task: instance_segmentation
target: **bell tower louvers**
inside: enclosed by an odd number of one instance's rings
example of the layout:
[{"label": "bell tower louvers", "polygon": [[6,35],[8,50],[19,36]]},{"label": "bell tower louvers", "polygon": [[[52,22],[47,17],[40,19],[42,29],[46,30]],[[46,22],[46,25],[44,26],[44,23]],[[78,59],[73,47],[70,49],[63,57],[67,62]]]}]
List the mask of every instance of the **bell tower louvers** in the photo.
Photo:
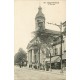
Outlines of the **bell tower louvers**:
[{"label": "bell tower louvers", "polygon": [[45,28],[45,17],[43,13],[42,14],[42,10],[41,6],[39,6],[38,10],[38,14],[37,12],[35,19],[35,23],[36,27],[35,26],[36,31],[43,31]]}]

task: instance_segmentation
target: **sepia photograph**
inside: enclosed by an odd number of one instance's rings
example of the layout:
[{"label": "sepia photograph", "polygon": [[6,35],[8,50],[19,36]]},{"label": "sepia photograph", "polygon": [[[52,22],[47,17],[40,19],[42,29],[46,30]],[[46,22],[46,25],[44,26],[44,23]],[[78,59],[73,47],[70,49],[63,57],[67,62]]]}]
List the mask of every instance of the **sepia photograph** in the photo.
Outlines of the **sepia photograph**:
[{"label": "sepia photograph", "polygon": [[14,0],[14,80],[66,80],[66,0]]}]

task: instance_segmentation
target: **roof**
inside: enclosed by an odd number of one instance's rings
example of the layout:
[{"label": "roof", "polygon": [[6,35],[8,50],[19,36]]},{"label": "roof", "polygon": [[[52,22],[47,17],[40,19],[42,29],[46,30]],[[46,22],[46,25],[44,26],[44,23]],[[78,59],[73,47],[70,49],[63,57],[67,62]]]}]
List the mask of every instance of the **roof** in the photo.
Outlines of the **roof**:
[{"label": "roof", "polygon": [[28,43],[27,48],[27,49],[33,44],[36,38],[35,37]]},{"label": "roof", "polygon": [[66,26],[66,21],[62,23],[65,28]]},{"label": "roof", "polygon": [[44,13],[43,15],[41,6],[39,6],[38,11],[38,13],[37,13],[35,18],[41,17],[45,18]]},{"label": "roof", "polygon": [[[37,33],[37,38],[36,36],[29,42],[27,48],[29,49],[34,43],[35,45],[36,40],[38,39],[38,41],[43,42],[47,41],[46,42],[48,43],[49,41],[50,43],[54,41],[52,40],[57,37],[57,35],[58,37],[60,33],[61,32],[52,30],[46,29],[40,32],[41,31],[36,31],[32,32],[36,35]],[[40,38],[38,38],[38,37],[39,37]]]},{"label": "roof", "polygon": [[45,33],[56,34],[56,35],[61,33],[59,32],[61,31],[56,31],[47,29],[45,29]]},{"label": "roof", "polygon": [[52,36],[54,35],[58,35],[59,36],[60,35],[60,31],[51,30],[47,29],[45,29],[41,31],[36,31],[32,32],[35,34],[39,34],[40,33],[42,35],[46,35],[44,34],[49,35],[51,36],[52,34]]}]

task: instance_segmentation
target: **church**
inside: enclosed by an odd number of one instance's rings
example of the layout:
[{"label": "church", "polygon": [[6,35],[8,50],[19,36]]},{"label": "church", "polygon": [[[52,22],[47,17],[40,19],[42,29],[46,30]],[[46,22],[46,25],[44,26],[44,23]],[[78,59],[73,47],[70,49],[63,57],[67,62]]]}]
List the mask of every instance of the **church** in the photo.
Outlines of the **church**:
[{"label": "church", "polygon": [[[61,42],[60,41],[60,37],[59,37],[61,33],[58,31],[57,31],[46,29],[45,22],[46,19],[45,18],[44,14],[42,12],[42,7],[40,6],[39,5],[38,12],[35,17],[35,31],[33,31],[33,34],[36,36],[28,43],[27,48],[28,54],[27,55],[28,59],[27,57],[28,61],[27,59],[28,63],[28,67],[31,68],[40,69],[44,69],[47,62],[51,63],[50,62],[50,58],[54,58],[52,57],[55,56],[55,52],[54,49],[55,51],[54,47],[55,47],[54,44],[55,43]],[[56,37],[57,39],[58,37],[57,41],[58,39],[58,42],[55,42]],[[58,53],[56,54],[59,55]],[[57,43],[56,45],[58,45]],[[57,50],[56,51],[59,52]],[[63,42],[64,44],[64,41]]]}]

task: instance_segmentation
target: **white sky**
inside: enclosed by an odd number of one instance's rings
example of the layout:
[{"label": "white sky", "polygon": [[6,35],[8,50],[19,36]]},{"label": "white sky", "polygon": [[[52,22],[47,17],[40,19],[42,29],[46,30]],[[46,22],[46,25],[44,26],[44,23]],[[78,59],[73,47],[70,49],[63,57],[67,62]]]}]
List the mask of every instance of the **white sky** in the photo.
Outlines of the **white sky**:
[{"label": "white sky", "polygon": [[[27,45],[29,42],[33,37],[32,33],[30,32],[33,32],[35,29],[35,17],[38,11],[39,3],[39,1],[35,0],[31,1],[33,0],[15,0],[14,5],[14,27],[15,25],[14,32],[15,30],[14,34],[15,32],[14,36],[15,40],[14,38],[15,43],[14,41],[15,44],[14,49],[15,49],[14,53],[15,53],[17,52],[19,48],[23,48],[26,52],[27,51],[26,49]],[[59,4],[53,5],[49,5],[46,3],[47,4],[42,3],[44,2],[44,0],[42,2],[41,0],[41,5],[43,14],[45,15],[46,21],[45,27],[48,29],[54,30],[58,30],[60,29],[56,26],[51,25],[47,24],[47,22],[51,22],[55,23],[60,24],[61,20],[63,23],[66,19],[66,0],[46,0],[45,1],[46,2],[50,2],[48,1],[54,2],[56,1],[57,2],[59,1]]]}]

